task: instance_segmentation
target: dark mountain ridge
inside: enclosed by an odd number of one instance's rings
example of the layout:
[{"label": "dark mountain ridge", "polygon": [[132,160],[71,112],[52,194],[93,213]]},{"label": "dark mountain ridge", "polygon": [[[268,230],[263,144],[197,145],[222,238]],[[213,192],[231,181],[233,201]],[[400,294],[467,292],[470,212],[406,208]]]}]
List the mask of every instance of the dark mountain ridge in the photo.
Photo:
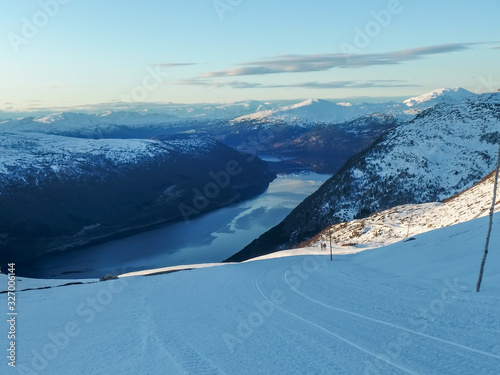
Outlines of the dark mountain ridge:
[{"label": "dark mountain ridge", "polygon": [[2,262],[16,262],[40,256],[53,251],[65,251],[108,239],[133,233],[155,225],[182,220],[188,221],[201,214],[256,195],[264,191],[276,175],[268,171],[266,163],[250,155],[240,153],[216,141],[207,139],[145,140],[107,140],[93,141],[45,135],[8,134],[0,139],[4,151],[15,153],[18,163],[12,162],[0,179],[0,253]]}]

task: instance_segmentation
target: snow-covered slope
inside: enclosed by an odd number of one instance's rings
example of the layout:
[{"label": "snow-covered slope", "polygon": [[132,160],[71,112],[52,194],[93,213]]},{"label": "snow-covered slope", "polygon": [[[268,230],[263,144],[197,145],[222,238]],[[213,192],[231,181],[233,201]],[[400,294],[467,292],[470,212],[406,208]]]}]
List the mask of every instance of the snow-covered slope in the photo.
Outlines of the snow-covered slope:
[{"label": "snow-covered slope", "polygon": [[[500,365],[500,265],[500,251],[491,251],[486,266],[481,293],[473,293],[483,246],[481,239],[486,231],[487,219],[481,218],[470,222],[441,229],[417,236],[416,240],[347,256],[336,256],[332,263],[326,255],[287,257],[145,277],[129,277],[103,282],[16,293],[19,304],[16,338],[16,370],[4,365],[4,374],[38,374],[63,375],[81,373],[92,375],[131,374],[343,374],[496,374]],[[491,249],[500,249],[500,231],[493,231]],[[10,344],[6,334],[0,337],[0,345],[8,349]],[[9,331],[7,319],[3,319],[0,327],[4,333]],[[0,294],[0,303],[7,307],[7,294]],[[7,277],[0,274],[0,283],[7,286]],[[500,226],[500,216],[495,215],[494,226]],[[29,286],[29,280],[24,280],[23,287]]]},{"label": "snow-covered slope", "polygon": [[[355,246],[362,249],[387,245],[410,237],[414,235],[464,222],[487,215],[491,207],[494,182],[494,171],[479,183],[459,194],[442,202],[426,203],[422,204],[397,206],[374,214],[364,219],[353,220],[349,222],[337,224],[327,228],[318,235],[311,243],[314,247],[330,241],[330,230],[332,230],[332,243],[337,246]],[[495,206],[495,212],[500,212],[500,203]],[[497,197],[500,197],[500,185],[497,189]]]},{"label": "snow-covered slope", "polygon": [[[405,195],[421,202],[442,200],[460,192],[478,182],[493,169],[496,160],[498,132],[500,131],[500,94],[487,94],[471,99],[466,99],[457,105],[440,105],[426,110],[413,121],[394,129],[350,166],[342,176],[345,183],[351,184],[353,188],[379,198],[371,203],[360,201],[352,206],[353,201],[346,200],[339,215],[349,219],[361,213],[364,209],[377,211],[385,205]],[[328,199],[322,206],[328,211]]]},{"label": "snow-covered slope", "polygon": [[[137,112],[107,112],[103,114],[88,114],[68,112],[55,113],[44,117],[36,118],[32,117],[0,122],[0,132],[28,132],[69,136],[88,138],[96,138],[109,137],[113,135],[122,138],[127,136],[130,131],[156,131],[169,128],[178,123],[178,118],[171,115],[161,115],[157,113],[150,113],[146,111],[139,111]],[[140,136],[136,138],[144,138]]]},{"label": "snow-covered slope", "polygon": [[454,88],[444,88],[438,89],[422,95],[408,99],[403,102],[407,107],[427,108],[440,103],[445,103],[452,104],[457,103],[468,97],[476,96],[477,94],[471,92],[459,87]]},{"label": "snow-covered slope", "polygon": [[[198,155],[209,150],[215,143],[199,139],[187,139],[166,141],[139,139],[86,139],[40,134],[17,132],[2,132],[0,136],[0,194],[3,194],[1,188],[14,181],[24,184],[38,183],[44,176],[50,179],[59,176],[66,178],[83,174],[87,174],[92,171],[88,166],[94,162],[103,168],[107,163],[110,170],[125,165],[131,165],[160,156],[168,156],[171,151],[178,153]],[[85,173],[80,169],[85,166]]]}]

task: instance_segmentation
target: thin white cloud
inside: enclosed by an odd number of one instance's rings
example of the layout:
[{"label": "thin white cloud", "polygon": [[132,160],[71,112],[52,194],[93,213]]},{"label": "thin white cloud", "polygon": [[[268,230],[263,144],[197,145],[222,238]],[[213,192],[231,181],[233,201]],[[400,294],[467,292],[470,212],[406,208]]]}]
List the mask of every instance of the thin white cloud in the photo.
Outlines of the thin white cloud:
[{"label": "thin white cloud", "polygon": [[253,83],[241,81],[214,81],[202,79],[185,79],[187,80],[182,80],[174,82],[174,84],[179,85],[189,85],[206,87],[221,88],[226,87],[240,89],[261,87],[263,85],[259,83]]},{"label": "thin white cloud", "polygon": [[361,68],[371,66],[400,64],[407,61],[416,60],[431,55],[457,52],[469,49],[473,43],[455,43],[451,44],[447,44],[409,49],[386,53],[356,54],[349,55],[343,54],[287,55],[282,55],[266,60],[245,62],[238,64],[239,66],[219,71],[202,73],[202,78],[208,78],[253,75],[260,75],[286,73],[292,73],[326,71],[335,68]]},{"label": "thin white cloud", "polygon": [[242,81],[213,81],[206,79],[187,79],[169,83],[175,85],[186,85],[206,87],[219,88],[227,87],[236,89],[259,88],[295,88],[318,89],[356,88],[378,88],[401,87],[414,87],[419,85],[412,84],[399,80],[381,80],[359,81],[338,81],[320,82],[316,81],[285,84],[266,85],[259,83],[253,83]]},{"label": "thin white cloud", "polygon": [[272,88],[299,88],[322,89],[355,88],[383,88],[406,87],[414,87],[419,85],[405,83],[404,81],[396,80],[373,80],[371,81],[341,81],[319,82],[316,81],[299,83],[284,85],[271,85],[265,87]]}]

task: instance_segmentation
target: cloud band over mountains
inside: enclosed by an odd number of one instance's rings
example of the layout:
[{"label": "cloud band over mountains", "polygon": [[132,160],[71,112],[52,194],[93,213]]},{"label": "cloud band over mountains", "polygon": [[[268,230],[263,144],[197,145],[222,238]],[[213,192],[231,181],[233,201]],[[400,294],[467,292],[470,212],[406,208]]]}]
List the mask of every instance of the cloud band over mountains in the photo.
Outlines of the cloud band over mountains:
[{"label": "cloud band over mountains", "polygon": [[190,79],[173,82],[177,85],[188,85],[204,87],[220,88],[227,87],[237,89],[262,88],[295,88],[318,89],[358,88],[362,88],[413,87],[419,85],[410,84],[400,80],[381,80],[359,81],[338,81],[320,82],[314,81],[289,84],[266,85],[259,83],[253,83],[242,81],[214,81],[207,79]]},{"label": "cloud band over mountains", "polygon": [[342,54],[338,53],[328,54],[302,55],[285,55],[277,56],[267,60],[251,61],[238,64],[239,66],[223,70],[211,72],[206,72],[201,75],[205,78],[259,75],[326,71],[335,68],[361,68],[379,65],[389,65],[400,64],[405,62],[419,59],[431,55],[452,53],[467,50],[473,45],[479,43],[454,43],[450,44],[446,44],[409,49],[392,52],[364,54]]}]

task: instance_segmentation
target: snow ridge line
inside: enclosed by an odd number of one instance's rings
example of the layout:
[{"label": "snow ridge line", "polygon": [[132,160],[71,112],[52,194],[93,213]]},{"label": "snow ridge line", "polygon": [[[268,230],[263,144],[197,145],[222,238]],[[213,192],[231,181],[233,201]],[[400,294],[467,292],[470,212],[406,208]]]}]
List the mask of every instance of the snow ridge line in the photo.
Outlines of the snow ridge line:
[{"label": "snow ridge line", "polygon": [[291,289],[298,294],[314,303],[342,313],[354,316],[370,321],[392,327],[398,329],[426,338],[430,339],[453,346],[487,356],[497,359],[500,359],[500,356],[480,350],[476,349],[454,342],[429,335],[419,332],[394,324],[373,318],[357,313],[347,310],[335,307],[316,300],[306,295],[292,287],[286,278],[285,274],[283,274],[283,280],[288,286]]},{"label": "snow ridge line", "polygon": [[274,303],[264,295],[258,285],[259,273],[254,281],[255,288],[262,297],[278,309],[292,316],[297,319],[306,323],[335,338],[357,349],[362,352],[371,356],[383,362],[404,372],[408,374],[417,375],[421,374],[417,373],[410,369],[401,365],[396,364],[384,358],[369,350],[364,348],[349,340],[335,333],[330,331],[323,327],[282,307]]}]

